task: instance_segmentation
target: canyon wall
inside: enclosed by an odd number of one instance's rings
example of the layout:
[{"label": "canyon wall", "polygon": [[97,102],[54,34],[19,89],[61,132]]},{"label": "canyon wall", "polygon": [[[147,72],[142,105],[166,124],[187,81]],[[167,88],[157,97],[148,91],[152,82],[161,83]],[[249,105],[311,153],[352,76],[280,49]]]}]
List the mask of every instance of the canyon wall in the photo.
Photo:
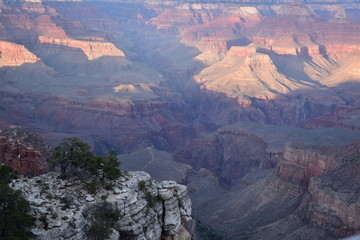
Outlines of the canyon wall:
[{"label": "canyon wall", "polygon": [[0,44],[0,67],[13,66],[19,66],[25,63],[35,63],[39,61],[40,61],[40,59],[32,53],[25,48],[24,46],[8,42],[1,41]]},{"label": "canyon wall", "polygon": [[[231,190],[218,193],[211,193],[218,196],[211,197],[200,206],[196,206],[197,217],[204,224],[208,224],[229,239],[235,238],[262,239],[276,239],[280,237],[286,239],[336,239],[357,234],[360,232],[358,215],[359,211],[359,180],[356,173],[359,169],[359,140],[349,145],[341,147],[320,147],[301,144],[288,144],[285,149],[284,156],[278,163],[275,171],[269,173],[266,177],[251,183],[244,178],[242,182],[250,184],[246,187],[239,185]],[[194,192],[194,202],[199,201],[199,196]],[[209,185],[209,191],[213,191]]]},{"label": "canyon wall", "polygon": [[186,149],[179,151],[174,154],[174,159],[176,161],[188,164],[192,166],[196,169],[205,168],[213,172],[226,184],[235,184],[248,172],[255,169],[268,169],[274,167],[275,163],[266,151],[267,145],[262,139],[255,135],[243,131],[235,130],[228,130],[224,129],[211,136],[195,139]]},{"label": "canyon wall", "polygon": [[[32,114],[23,107],[20,117],[29,116],[27,128],[40,128],[44,133],[62,126],[76,129],[84,135],[83,129],[91,125],[87,120],[107,125],[112,121],[118,125],[141,126],[145,136],[166,135],[155,141],[165,149],[172,150],[177,143],[183,147],[204,127],[220,126],[246,120],[270,124],[315,128],[321,128],[329,125],[324,121],[313,121],[329,114],[338,120],[331,122],[331,127],[353,128],[343,123],[348,115],[357,113],[356,105],[357,93],[342,84],[357,77],[357,64],[349,65],[353,57],[358,55],[359,24],[348,19],[352,11],[320,5],[290,4],[283,6],[278,5],[267,8],[235,5],[178,3],[173,2],[144,4],[140,7],[130,4],[120,5],[116,3],[95,4],[47,1],[2,5],[0,23],[2,45],[1,70],[5,85],[0,89],[7,93],[25,92],[39,119],[37,123],[30,119]],[[157,108],[160,104],[164,110],[161,114],[148,112],[148,120],[142,121],[131,113],[110,115],[93,114],[108,105],[118,109],[118,101],[122,107],[129,104],[137,108]],[[3,112],[2,126],[20,123],[14,107],[21,104],[16,103]],[[42,96],[66,99],[68,106],[49,103],[40,104],[34,100]],[[189,139],[182,140],[181,130],[199,128]],[[93,132],[96,139],[103,139],[108,137]],[[204,126],[190,127],[194,121]],[[100,148],[104,148],[100,141],[96,140]],[[54,112],[65,113],[62,117]],[[18,67],[13,72],[10,67]],[[138,137],[128,135],[128,139]],[[71,109],[67,114],[64,108]]]},{"label": "canyon wall", "polygon": [[5,165],[10,167],[16,172],[28,176],[39,175],[48,172],[48,162],[52,155],[52,151],[49,145],[44,140],[41,136],[34,134],[25,131],[19,127],[15,126],[10,126],[8,129],[0,130],[0,162]]},{"label": "canyon wall", "polygon": [[277,168],[277,173],[283,180],[291,182],[297,184],[308,184],[311,178],[321,175],[330,170],[332,170],[338,166],[335,156],[329,156],[329,149],[324,149],[312,148],[311,146],[296,144],[287,144],[285,148],[284,155],[284,160],[279,162]]}]

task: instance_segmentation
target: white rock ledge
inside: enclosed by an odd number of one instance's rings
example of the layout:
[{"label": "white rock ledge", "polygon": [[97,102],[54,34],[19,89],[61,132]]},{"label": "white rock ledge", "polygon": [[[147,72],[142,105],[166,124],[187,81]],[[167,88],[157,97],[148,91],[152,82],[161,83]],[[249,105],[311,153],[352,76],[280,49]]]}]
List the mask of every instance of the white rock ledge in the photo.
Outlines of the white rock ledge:
[{"label": "white rock ledge", "polygon": [[[115,226],[109,239],[113,240],[120,239],[148,240],[175,239],[191,240],[190,235],[182,225],[191,219],[191,202],[186,187],[173,181],[157,182],[151,179],[150,175],[142,171],[132,172],[114,182],[114,190],[100,189],[96,195],[90,195],[78,181],[74,182],[58,179],[58,173],[48,173],[37,177],[26,179],[16,179],[9,185],[14,189],[18,189],[22,191],[25,197],[30,203],[33,215],[36,219],[35,224],[32,228],[34,239],[45,240],[65,239],[74,240],[87,239],[84,231],[89,223],[84,214],[85,209],[101,201],[101,197],[106,195],[106,200],[119,208],[121,216]],[[145,188],[140,186],[145,182]]]}]

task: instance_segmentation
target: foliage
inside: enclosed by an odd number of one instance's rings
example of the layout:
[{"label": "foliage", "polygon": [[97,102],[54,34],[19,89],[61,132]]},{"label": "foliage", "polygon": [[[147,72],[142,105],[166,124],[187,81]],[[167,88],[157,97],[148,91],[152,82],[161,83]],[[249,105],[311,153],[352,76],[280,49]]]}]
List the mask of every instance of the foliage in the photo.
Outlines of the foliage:
[{"label": "foliage", "polygon": [[90,208],[88,213],[85,213],[86,217],[90,219],[90,224],[86,231],[88,238],[92,240],[101,240],[106,239],[110,236],[111,232],[111,228],[113,228],[120,217],[120,211],[108,202],[104,201],[98,203]]},{"label": "foliage", "polygon": [[10,167],[2,165],[0,165],[0,239],[18,240],[23,239],[28,239],[32,234],[27,230],[33,223],[33,218],[29,215],[30,209],[29,204],[22,196],[21,191],[15,191],[8,186],[9,183],[11,183],[11,179],[17,178],[17,174],[12,171]]},{"label": "foliage", "polygon": [[4,165],[0,165],[0,184],[8,184],[12,181],[10,180],[13,179],[17,177],[17,175],[12,171],[10,167]]},{"label": "foliage", "polygon": [[65,178],[78,175],[80,177],[84,177],[84,174],[89,174],[91,171],[93,166],[90,164],[94,156],[91,150],[91,146],[81,141],[75,137],[70,138],[65,138],[61,144],[55,148],[54,154],[54,158],[52,162],[52,167],[60,167],[61,176]]},{"label": "foliage", "polygon": [[158,200],[157,196],[153,196],[151,192],[146,192],[145,194],[145,198],[147,202],[147,206],[150,208],[154,207],[155,204]]},{"label": "foliage", "polygon": [[93,182],[86,183],[85,185],[85,189],[86,189],[88,193],[93,194],[93,195],[96,194],[97,190],[97,184],[94,180]]},{"label": "foliage", "polygon": [[153,195],[153,193],[151,192],[149,187],[151,187],[153,183],[151,182],[153,181],[139,181],[138,184],[139,190],[144,192],[145,194],[145,198],[147,202],[147,206],[150,208],[152,208],[155,204],[156,202],[161,201],[163,200],[161,196],[159,194],[157,195]]},{"label": "foliage", "polygon": [[101,161],[102,165],[102,176],[103,182],[105,179],[114,180],[120,177],[121,176],[121,172],[119,168],[120,167],[120,163],[118,160],[114,151],[112,151],[110,152],[105,154],[105,155]]},{"label": "foliage", "polygon": [[120,177],[122,173],[119,168],[120,164],[116,156],[116,153],[112,151],[102,156],[94,156],[91,150],[91,146],[88,144],[75,137],[70,138],[65,138],[61,144],[55,148],[54,155],[52,162],[52,167],[55,169],[60,169],[61,177],[68,178],[75,177],[84,180],[91,178],[94,180],[92,184],[96,185],[95,181],[101,181],[101,183],[105,184],[106,180],[114,180]]},{"label": "foliage", "polygon": [[30,209],[29,203],[22,197],[21,191],[16,191],[12,190],[9,186],[4,184],[0,184],[0,239],[16,240],[27,239],[32,235],[27,229],[33,224],[33,219],[29,213]]},{"label": "foliage", "polygon": [[139,181],[138,184],[138,186],[140,190],[145,192],[146,190],[146,182],[144,181]]}]

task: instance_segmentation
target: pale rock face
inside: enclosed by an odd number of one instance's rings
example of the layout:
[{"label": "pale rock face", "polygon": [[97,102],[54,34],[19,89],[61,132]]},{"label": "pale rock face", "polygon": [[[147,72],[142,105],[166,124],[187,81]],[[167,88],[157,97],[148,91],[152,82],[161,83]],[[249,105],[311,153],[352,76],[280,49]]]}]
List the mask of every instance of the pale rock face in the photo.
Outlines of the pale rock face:
[{"label": "pale rock face", "polygon": [[17,44],[3,41],[0,41],[0,67],[15,66],[19,66],[26,63],[33,63],[38,62],[41,60],[39,58],[32,53],[22,45]]},{"label": "pale rock face", "polygon": [[[191,204],[186,187],[171,181],[155,182],[146,172],[128,172],[130,173],[116,181],[114,190],[109,191],[102,189],[95,195],[88,194],[80,185],[78,181],[60,180],[57,173],[49,173],[34,178],[13,180],[11,184],[12,188],[22,190],[26,199],[30,202],[33,215],[36,219],[32,231],[36,239],[44,240],[61,239],[69,239],[73,240],[87,239],[85,230],[89,223],[83,212],[93,205],[101,201],[101,196],[107,195],[107,201],[120,210],[121,216],[109,238],[113,240],[120,239],[124,237],[139,240],[155,240],[166,239],[191,240],[190,236],[182,224],[191,219]],[[145,187],[141,187],[140,181],[145,183]]]},{"label": "pale rock face", "polygon": [[85,55],[87,56],[88,60],[93,60],[99,58],[103,56],[113,56],[124,57],[125,55],[121,50],[117,48],[111,43],[107,42],[83,41],[66,38],[55,38],[51,37],[39,36],[39,42],[44,43],[58,45],[74,48],[77,48],[84,52]]}]

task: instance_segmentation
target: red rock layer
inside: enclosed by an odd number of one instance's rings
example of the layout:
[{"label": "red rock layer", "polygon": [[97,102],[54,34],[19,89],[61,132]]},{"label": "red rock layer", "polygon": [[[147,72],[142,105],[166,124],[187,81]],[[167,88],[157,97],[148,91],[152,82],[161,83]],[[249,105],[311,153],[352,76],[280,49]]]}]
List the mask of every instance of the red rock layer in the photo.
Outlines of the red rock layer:
[{"label": "red rock layer", "polygon": [[29,176],[39,175],[47,172],[48,166],[47,162],[51,155],[51,149],[49,145],[44,141],[42,137],[27,132],[18,127],[10,126],[9,128],[4,130],[0,131],[0,160],[3,164],[12,168],[16,172]]},{"label": "red rock layer", "polygon": [[298,144],[286,144],[284,154],[284,159],[278,163],[277,168],[277,173],[282,179],[293,183],[300,184],[308,184],[311,178],[324,174],[324,173],[337,167],[337,162],[334,156],[332,156],[326,153],[326,150],[314,147]]},{"label": "red rock layer", "polygon": [[312,178],[310,181],[308,190],[311,196],[311,200],[307,212],[307,216],[310,220],[318,225],[323,226],[331,230],[334,235],[338,237],[345,237],[360,233],[360,207],[359,203],[360,167],[359,163],[353,165],[342,167],[330,173],[317,178]]},{"label": "red rock layer", "polygon": [[[360,233],[360,193],[359,189],[360,183],[360,141],[358,140],[344,147],[319,147],[297,144],[288,144],[285,149],[284,155],[284,159],[278,163],[276,172],[277,176],[291,184],[302,186],[305,196],[302,200],[302,204],[297,212],[301,215],[308,221],[328,230],[333,235],[337,237],[345,237]],[[290,188],[285,188],[288,193]]]},{"label": "red rock layer", "polygon": [[335,149],[334,153],[340,166],[334,170],[320,176],[311,179],[309,185],[308,189],[310,196],[308,207],[306,213],[307,218],[318,225],[323,226],[330,230],[336,237],[345,237],[360,233],[360,146],[360,139],[348,145]]},{"label": "red rock layer", "polygon": [[267,144],[259,137],[253,134],[238,130],[220,130],[216,135],[210,138],[202,138],[196,139],[189,145],[187,149],[180,151],[175,154],[175,160],[192,165],[195,169],[206,168],[218,175],[223,181],[229,184],[232,184],[243,177],[250,169],[265,169],[272,168],[274,164],[272,160],[277,158],[268,156],[266,152]]},{"label": "red rock layer", "polygon": [[35,15],[31,13],[25,13],[27,12],[18,13],[19,9],[12,9],[5,13],[0,15],[0,22],[2,23],[4,30],[6,34],[0,36],[2,40],[16,42],[26,44],[30,43],[34,44],[36,42],[39,35],[46,36],[61,38],[67,37],[65,31],[60,27],[55,24],[52,19],[50,15]]}]

